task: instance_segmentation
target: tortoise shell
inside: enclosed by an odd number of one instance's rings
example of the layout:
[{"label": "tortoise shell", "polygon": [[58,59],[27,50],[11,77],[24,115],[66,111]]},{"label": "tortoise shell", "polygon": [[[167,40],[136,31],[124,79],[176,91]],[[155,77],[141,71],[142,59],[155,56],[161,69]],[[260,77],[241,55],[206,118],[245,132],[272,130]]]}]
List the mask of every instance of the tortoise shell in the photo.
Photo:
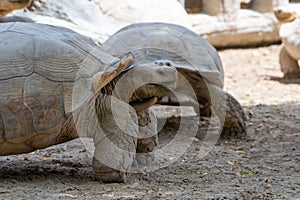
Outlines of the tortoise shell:
[{"label": "tortoise shell", "polygon": [[126,52],[132,52],[135,58],[133,65],[138,65],[139,63],[152,62],[156,60],[169,60],[176,64],[176,67],[180,70],[198,73],[209,83],[222,88],[224,84],[224,72],[221,60],[216,50],[204,39],[192,31],[182,26],[173,24],[163,23],[136,23],[123,28],[110,37],[102,46],[104,50],[112,55],[117,56],[124,54]]},{"label": "tortoise shell", "polygon": [[105,53],[100,47],[95,45],[91,40],[68,29],[61,27],[40,24],[15,22],[17,23],[6,23],[0,24],[0,120],[0,155],[4,155],[29,152],[38,148],[43,148],[52,145],[55,137],[61,130],[64,123],[74,110],[81,106],[85,102],[92,92],[91,87],[92,80],[96,73],[99,75],[106,73],[110,73],[118,68],[118,63],[120,59],[115,58]]}]

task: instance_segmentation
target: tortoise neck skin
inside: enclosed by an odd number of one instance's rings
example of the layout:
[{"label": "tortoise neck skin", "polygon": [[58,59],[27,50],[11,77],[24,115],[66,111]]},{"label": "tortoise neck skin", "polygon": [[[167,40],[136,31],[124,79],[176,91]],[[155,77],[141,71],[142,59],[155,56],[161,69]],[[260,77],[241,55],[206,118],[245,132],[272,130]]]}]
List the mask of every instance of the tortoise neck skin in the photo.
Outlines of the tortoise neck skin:
[{"label": "tortoise neck skin", "polygon": [[102,88],[101,89],[100,93],[102,94],[111,95],[112,95],[116,84],[121,77],[122,77],[124,73],[122,73],[120,74],[111,81],[108,83]]}]

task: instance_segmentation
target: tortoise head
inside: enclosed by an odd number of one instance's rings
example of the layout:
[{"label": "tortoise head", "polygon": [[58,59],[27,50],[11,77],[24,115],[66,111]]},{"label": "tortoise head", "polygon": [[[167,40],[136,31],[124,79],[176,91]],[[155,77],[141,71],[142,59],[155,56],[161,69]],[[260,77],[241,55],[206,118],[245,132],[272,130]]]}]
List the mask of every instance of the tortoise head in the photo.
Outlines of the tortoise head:
[{"label": "tortoise head", "polygon": [[297,12],[284,7],[280,7],[275,9],[274,8],[274,13],[279,22],[284,23],[288,23],[293,21],[298,17],[298,13]]},{"label": "tortoise head", "polygon": [[142,111],[148,108],[157,102],[161,98],[165,96],[169,96],[175,88],[178,77],[176,68],[172,62],[168,60],[157,60],[152,62],[146,63],[140,63],[136,65],[133,64],[131,67],[126,69],[108,85],[103,88],[106,88],[113,85],[114,86],[109,88],[112,89],[111,94],[126,102],[130,103],[136,110],[138,112]]},{"label": "tortoise head", "polygon": [[176,69],[174,65],[171,61],[167,60],[157,60],[151,63],[140,64],[129,73],[129,78],[134,78],[134,87],[137,88],[133,93],[130,99],[130,103],[137,111],[141,111],[149,107],[157,102],[157,101],[165,96],[169,96],[176,87],[177,80],[178,78]]}]

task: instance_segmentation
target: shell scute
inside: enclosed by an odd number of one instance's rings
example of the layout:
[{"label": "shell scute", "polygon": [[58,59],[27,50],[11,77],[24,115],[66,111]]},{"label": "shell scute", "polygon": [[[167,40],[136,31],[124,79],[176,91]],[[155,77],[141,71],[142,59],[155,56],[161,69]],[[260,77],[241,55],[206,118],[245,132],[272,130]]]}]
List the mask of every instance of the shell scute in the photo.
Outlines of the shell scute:
[{"label": "shell scute", "polygon": [[63,92],[62,83],[58,82],[51,81],[37,74],[33,74],[25,79],[24,88],[24,103],[31,113],[32,117],[33,125],[36,132],[41,133],[52,133],[60,129],[60,127],[65,118],[64,117],[64,111]]},{"label": "shell scute", "polygon": [[0,106],[1,120],[3,128],[2,138],[9,142],[20,143],[24,142],[27,139],[31,137],[35,134],[35,131],[32,122],[32,114],[24,104],[23,101],[23,89],[25,78],[23,77],[17,77],[19,78],[14,78],[6,80],[1,80],[0,83],[1,87],[0,88]]},{"label": "shell scute", "polygon": [[[0,80],[7,79],[15,77],[27,76],[33,73],[34,69],[33,68],[33,54],[34,50],[32,37],[29,35],[24,35],[19,33],[15,33],[0,33],[0,47],[1,45],[0,52]],[[16,43],[16,38],[22,38],[22,40],[18,40]]]}]

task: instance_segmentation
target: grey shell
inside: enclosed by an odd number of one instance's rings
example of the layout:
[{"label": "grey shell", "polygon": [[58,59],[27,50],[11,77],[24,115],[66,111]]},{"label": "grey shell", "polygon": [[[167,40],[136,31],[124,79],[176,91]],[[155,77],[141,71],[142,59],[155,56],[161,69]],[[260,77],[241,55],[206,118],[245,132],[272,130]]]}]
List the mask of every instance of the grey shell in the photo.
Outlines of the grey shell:
[{"label": "grey shell", "polygon": [[176,64],[176,67],[182,70],[187,70],[199,73],[208,82],[222,88],[224,83],[224,72],[220,58],[216,50],[206,41],[198,35],[187,28],[177,25],[165,23],[138,23],[136,24],[130,25],[120,30],[108,39],[102,46],[104,50],[112,55],[117,56],[121,55],[127,52],[131,52],[135,55],[134,66],[140,63],[151,62],[158,60],[170,60]]},{"label": "grey shell", "polygon": [[68,116],[72,111],[72,96],[75,80],[90,80],[95,73],[103,71],[115,70],[113,64],[118,62],[119,60],[105,53],[89,39],[65,28],[40,24],[26,23],[4,23],[0,25],[0,128],[0,143],[7,144],[11,143],[20,144],[39,134],[42,138],[47,134],[59,133],[62,125]]}]

